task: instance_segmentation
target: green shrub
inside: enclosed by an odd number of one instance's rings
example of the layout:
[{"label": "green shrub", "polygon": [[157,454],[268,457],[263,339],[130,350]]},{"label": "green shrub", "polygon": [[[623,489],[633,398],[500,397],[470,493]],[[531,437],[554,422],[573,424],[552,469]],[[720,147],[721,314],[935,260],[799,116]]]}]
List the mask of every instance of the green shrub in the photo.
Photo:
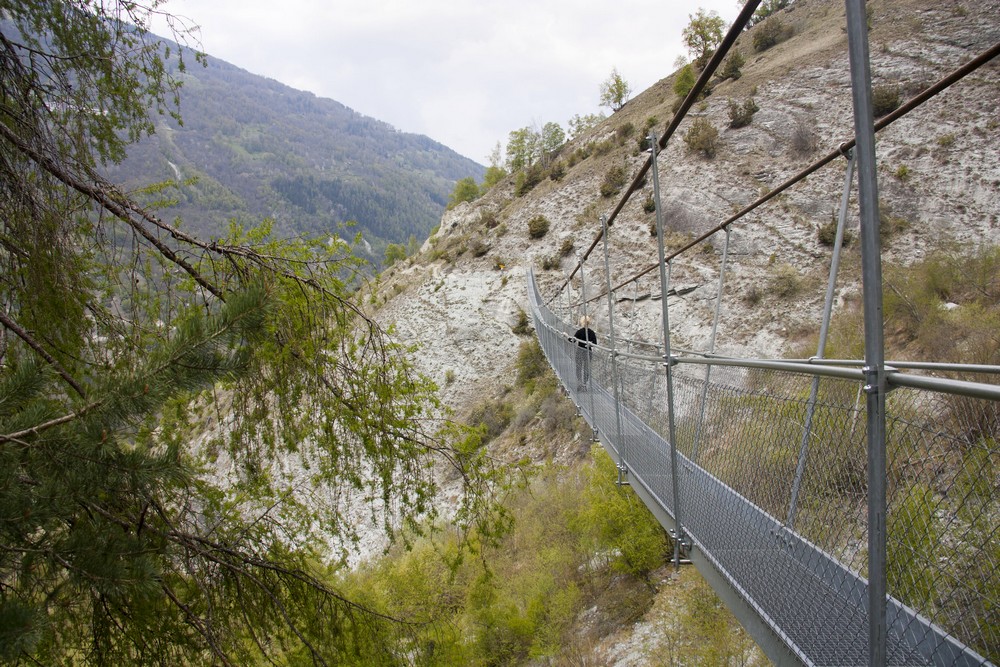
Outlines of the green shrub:
[{"label": "green shrub", "polygon": [[752,97],[747,99],[741,104],[732,99],[728,99],[728,112],[730,120],[730,128],[739,128],[747,126],[751,123],[753,115],[760,109]]},{"label": "green shrub", "polygon": [[482,209],[480,215],[480,222],[484,225],[486,229],[493,229],[499,225],[499,219],[497,215],[494,211],[487,209]]},{"label": "green shrub", "polygon": [[457,181],[452,193],[449,197],[449,201],[446,208],[450,210],[455,207],[460,203],[473,201],[480,196],[480,189],[473,177],[466,177]]},{"label": "green shrub", "polygon": [[559,256],[546,256],[542,258],[541,265],[542,270],[553,270],[558,269],[561,263],[561,260]]},{"label": "green shrub", "polygon": [[519,308],[518,311],[518,321],[512,328],[512,332],[518,335],[522,335],[526,336],[532,334],[531,323],[527,314],[523,309]]},{"label": "green shrub", "polygon": [[936,588],[936,583],[933,576],[937,571],[928,564],[935,562],[940,540],[940,532],[935,515],[936,504],[933,491],[924,485],[918,484],[912,488],[898,507],[891,508],[887,515],[887,556],[886,571],[888,592],[894,597],[917,609],[926,608],[931,600]]},{"label": "green shrub", "polygon": [[708,158],[713,158],[717,152],[718,142],[718,131],[708,119],[699,117],[694,119],[690,127],[683,137],[689,151],[700,153]]},{"label": "green shrub", "polygon": [[[587,507],[577,520],[586,525],[594,543],[589,547],[597,552],[603,551],[612,554],[610,565],[614,570],[641,577],[665,563],[670,541],[663,528],[630,488],[613,484],[617,477],[616,465],[603,449],[595,447],[593,451],[594,462],[588,473],[587,484],[583,492]],[[584,532],[581,525],[578,530]]]},{"label": "green shrub", "polygon": [[543,375],[549,368],[548,363],[537,339],[533,338],[520,344],[516,363],[517,379],[516,386],[525,387],[532,381]]},{"label": "green shrub", "polygon": [[[817,238],[820,244],[828,247],[832,247],[836,240],[836,233],[838,225],[838,218],[836,213],[832,213],[831,219],[828,223],[817,226]],[[845,229],[842,241],[842,246],[848,246],[853,240],[853,234],[850,230]]]},{"label": "green shrub", "polygon": [[551,167],[549,171],[549,179],[560,182],[566,173],[566,165],[561,161],[556,161]]},{"label": "green shrub", "polygon": [[955,143],[956,137],[954,133],[949,133],[938,137],[937,142],[938,145],[943,148],[951,147]]},{"label": "green shrub", "polygon": [[513,406],[505,398],[498,399],[488,399],[474,407],[468,419],[469,426],[479,429],[481,433],[481,441],[484,446],[503,433],[510,424],[514,416]]},{"label": "green shrub", "polygon": [[[649,213],[655,212],[655,200],[651,192],[647,197],[643,203],[643,208],[644,212]],[[655,234],[655,227],[654,229],[654,236]]]},{"label": "green shrub", "polygon": [[872,92],[872,104],[874,117],[879,118],[892,112],[898,108],[901,102],[900,93],[898,86],[888,85],[878,85],[873,87]]},{"label": "green shrub", "polygon": [[546,175],[541,163],[535,163],[525,170],[518,173],[515,185],[515,195],[519,197],[523,196],[529,192],[541,182]]},{"label": "green shrub", "polygon": [[534,217],[529,221],[528,226],[529,237],[532,239],[538,239],[544,237],[550,229],[550,221],[545,216],[540,214]]},{"label": "green shrub", "polygon": [[682,99],[686,98],[696,83],[696,78],[693,66],[689,63],[681,69],[676,78],[673,86],[673,90],[678,97]]},{"label": "green shrub", "polygon": [[730,79],[736,80],[742,76],[741,68],[745,63],[744,55],[738,50],[733,50],[724,63],[720,76],[723,80]]},{"label": "green shrub", "polygon": [[600,186],[600,194],[604,197],[610,197],[620,192],[627,180],[627,174],[624,166],[620,165],[615,165],[608,170]]},{"label": "green shrub", "polygon": [[562,243],[559,250],[559,254],[561,257],[565,257],[569,255],[573,252],[574,246],[574,242],[572,237],[567,237]]},{"label": "green shrub", "polygon": [[893,215],[891,209],[887,207],[882,207],[879,213],[880,220],[879,227],[880,238],[882,242],[887,243],[897,235],[907,230],[910,226],[910,222],[906,219],[899,216]]},{"label": "green shrub", "polygon": [[778,17],[771,17],[763,22],[754,32],[752,42],[755,50],[759,52],[764,51],[787,39],[790,35],[783,22]]}]

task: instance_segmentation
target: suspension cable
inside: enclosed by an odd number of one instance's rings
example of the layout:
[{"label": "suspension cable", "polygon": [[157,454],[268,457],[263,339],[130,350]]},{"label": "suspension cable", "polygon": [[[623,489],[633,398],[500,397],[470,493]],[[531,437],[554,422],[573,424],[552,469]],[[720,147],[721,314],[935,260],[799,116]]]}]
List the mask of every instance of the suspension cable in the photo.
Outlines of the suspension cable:
[{"label": "suspension cable", "polygon": [[[711,59],[678,109],[658,142],[661,151],[678,128],[690,109],[694,104],[756,10],[761,0],[749,0],[733,23],[729,31],[714,53]],[[611,226],[632,195],[643,186],[646,174],[652,165],[652,154],[644,163],[623,195],[616,206],[608,216],[607,227]],[[558,296],[569,283],[583,263],[601,240],[604,234],[603,225],[586,251],[552,298],[547,303]]]}]

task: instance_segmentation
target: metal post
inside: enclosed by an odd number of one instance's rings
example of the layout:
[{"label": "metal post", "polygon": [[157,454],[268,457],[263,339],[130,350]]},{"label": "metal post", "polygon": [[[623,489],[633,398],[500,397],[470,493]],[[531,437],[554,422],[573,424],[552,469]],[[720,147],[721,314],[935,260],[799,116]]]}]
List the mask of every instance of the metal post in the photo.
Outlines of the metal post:
[{"label": "metal post", "polygon": [[[580,273],[581,279],[581,294],[582,312],[583,316],[587,316],[587,306],[586,285],[584,269],[585,258],[579,260]],[[599,435],[597,425],[597,418],[595,412],[594,395],[594,391],[589,391],[590,405],[590,412],[592,428],[592,442],[599,442]]]},{"label": "metal post", "polygon": [[667,268],[665,259],[664,230],[660,200],[658,177],[657,150],[658,142],[655,133],[649,135],[652,157],[651,164],[657,232],[657,238],[661,292],[661,305],[667,397],[668,423],[668,434],[670,446],[671,475],[673,495],[673,513],[675,524],[673,534],[674,550],[673,557],[675,570],[679,570],[680,562],[680,545],[685,536],[681,517],[676,428],[675,419],[673,381],[673,358],[671,351],[667,293],[668,287]]},{"label": "metal post", "polygon": [[[725,274],[726,273],[730,240],[730,230],[727,226],[725,230],[726,236],[720,273],[716,304],[708,351],[712,355],[715,351],[716,337],[720,316]],[[699,447],[703,429],[707,397],[712,365],[708,364],[705,368],[704,384],[700,404],[700,413],[692,453],[692,460],[697,462]]]},{"label": "metal post", "polygon": [[603,242],[608,301],[609,328],[612,368],[613,395],[615,404],[615,413],[617,433],[617,444],[615,448],[619,453],[618,472],[618,484],[627,483],[627,454],[623,437],[621,413],[620,387],[617,357],[618,353],[614,322],[614,297],[611,280],[608,241],[609,233],[606,216],[602,216],[601,220],[603,227]]},{"label": "metal post", "polygon": [[887,386],[885,374],[878,197],[869,51],[865,0],[845,0],[858,168],[858,186],[861,221],[861,241],[865,352],[865,374],[866,378],[868,441],[868,525],[869,661],[872,666],[886,664],[887,621],[886,616],[886,463],[885,440],[885,395]]},{"label": "metal post", "polygon": [[[823,359],[832,315],[835,291],[850,195],[854,174],[855,154],[852,150],[847,153],[848,161],[833,251],[816,358]],[[820,376],[814,376],[812,383],[803,435],[801,443],[797,466],[792,488],[788,515],[786,524],[789,529],[793,528],[797,507],[797,501],[802,477],[804,473],[820,381]]]}]

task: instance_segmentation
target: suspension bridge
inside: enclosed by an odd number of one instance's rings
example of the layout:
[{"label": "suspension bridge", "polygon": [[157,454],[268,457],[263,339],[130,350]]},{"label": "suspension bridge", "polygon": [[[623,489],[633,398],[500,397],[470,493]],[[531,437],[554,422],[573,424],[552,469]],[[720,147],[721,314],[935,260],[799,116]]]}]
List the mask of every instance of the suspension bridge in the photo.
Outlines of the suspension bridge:
[{"label": "suspension bridge", "polygon": [[[657,158],[760,2],[749,1],[661,137],[650,136],[651,154],[567,279],[546,296],[533,271],[527,276],[530,311],[541,347],[560,381],[599,440],[617,462],[620,483],[630,485],[674,538],[674,559],[689,558],[770,658],[779,664],[831,665],[988,665],[1000,658],[1000,551],[998,547],[1000,488],[996,480],[1000,426],[1000,366],[886,360],[882,319],[882,286],[874,134],[1000,54],[998,43],[877,122],[873,120],[865,1],[846,0],[855,137],[702,236],[671,253],[666,252]],[[848,160],[816,356],[804,360],[721,357],[714,349],[727,268],[731,226],[753,210],[838,158]],[[674,262],[721,234],[725,234],[709,350],[697,352],[671,346],[670,275]],[[824,358],[855,171],[860,216],[865,350],[863,361]],[[656,207],[658,262],[615,286],[608,257],[610,227],[630,196],[642,188],[651,174]],[[658,269],[662,336],[656,343],[625,339],[616,332],[616,291]],[[588,296],[584,273],[587,260],[603,241],[605,283]],[[579,314],[588,310],[608,309],[598,344],[577,331]],[[575,298],[570,292],[577,272],[580,288]]]}]

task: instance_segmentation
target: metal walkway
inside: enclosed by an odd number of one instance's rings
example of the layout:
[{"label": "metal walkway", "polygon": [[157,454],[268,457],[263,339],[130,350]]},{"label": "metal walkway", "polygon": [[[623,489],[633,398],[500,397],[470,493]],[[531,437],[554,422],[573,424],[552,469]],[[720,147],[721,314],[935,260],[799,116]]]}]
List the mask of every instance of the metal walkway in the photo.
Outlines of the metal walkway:
[{"label": "metal walkway", "polygon": [[[582,388],[576,378],[577,356],[582,353],[571,333],[574,329],[545,307],[532,274],[528,275],[531,312],[538,337],[552,368],[609,453],[615,458],[626,480],[668,529],[674,529],[677,513],[673,498],[680,498],[683,541],[688,543],[690,556],[770,657],[778,663],[839,666],[868,664],[868,583],[859,573],[811,542],[746,495],[769,497],[768,491],[753,485],[788,487],[784,481],[746,463],[758,455],[745,458],[745,474],[725,473],[735,481],[728,484],[684,453],[677,452],[677,475],[673,471],[670,445],[660,432],[647,423],[663,413],[665,397],[655,380],[665,367],[598,347],[591,352],[592,380]],[[888,601],[886,651],[887,665],[983,665],[989,661],[947,632],[892,597]],[[699,378],[681,379],[679,394],[697,396],[706,386]],[[614,377],[619,379],[619,402],[615,401]],[[714,384],[728,383],[720,372]],[[741,494],[733,485],[751,489]],[[689,410],[689,423],[697,410]]]}]

